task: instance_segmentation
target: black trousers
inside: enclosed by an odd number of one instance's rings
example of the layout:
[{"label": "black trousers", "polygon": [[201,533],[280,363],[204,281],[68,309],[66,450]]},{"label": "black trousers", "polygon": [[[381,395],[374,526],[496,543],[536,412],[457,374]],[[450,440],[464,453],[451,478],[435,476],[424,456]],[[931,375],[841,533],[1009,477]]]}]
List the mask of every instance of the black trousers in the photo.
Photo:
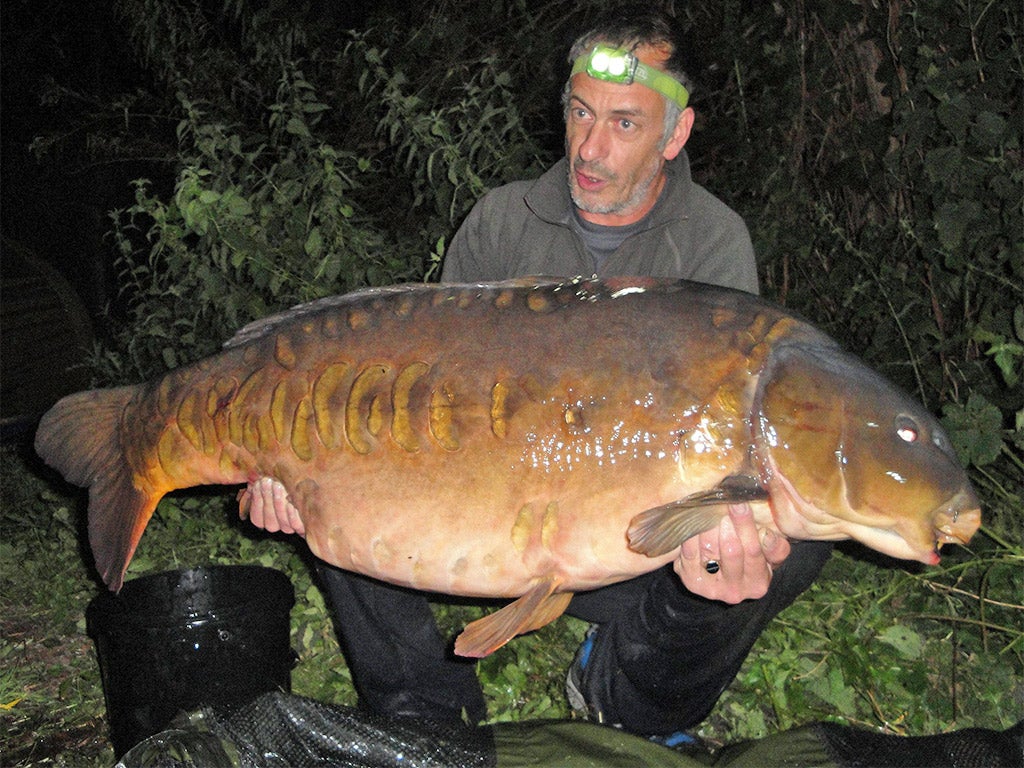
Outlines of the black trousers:
[{"label": "black trousers", "polygon": [[[574,596],[567,613],[600,625],[585,675],[583,692],[588,701],[599,701],[605,722],[616,723],[637,734],[662,734],[692,727],[704,719],[735,676],[753,644],[772,618],[814,582],[832,552],[830,542],[797,542],[788,558],[775,572],[766,597],[733,605],[703,599],[688,592],[670,566],[627,581]],[[463,713],[474,723],[486,718],[486,707],[472,661],[452,656],[449,642],[441,637],[425,595],[318,563],[319,575],[362,706],[374,712],[443,720],[460,719]]]}]

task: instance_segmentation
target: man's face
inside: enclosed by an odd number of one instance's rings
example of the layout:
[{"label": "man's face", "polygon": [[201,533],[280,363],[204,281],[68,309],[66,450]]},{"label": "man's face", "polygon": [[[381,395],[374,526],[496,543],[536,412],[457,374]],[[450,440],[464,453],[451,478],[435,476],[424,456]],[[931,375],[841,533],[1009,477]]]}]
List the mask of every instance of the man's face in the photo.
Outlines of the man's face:
[{"label": "man's face", "polygon": [[[584,220],[603,225],[625,225],[640,220],[653,206],[665,183],[663,171],[665,161],[675,157],[685,142],[692,124],[692,110],[687,110],[668,142],[662,147],[666,104],[663,96],[641,84],[625,85],[598,80],[582,72],[573,76],[566,114],[566,145],[569,164],[569,185],[572,198]],[[660,68],[667,56],[664,50],[641,46],[635,53],[643,63]]]}]

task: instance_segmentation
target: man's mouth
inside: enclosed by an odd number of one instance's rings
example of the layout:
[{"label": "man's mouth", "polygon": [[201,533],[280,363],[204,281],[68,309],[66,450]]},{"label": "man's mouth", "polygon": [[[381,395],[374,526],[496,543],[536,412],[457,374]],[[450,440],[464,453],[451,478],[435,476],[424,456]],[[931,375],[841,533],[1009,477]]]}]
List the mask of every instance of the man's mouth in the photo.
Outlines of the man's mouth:
[{"label": "man's mouth", "polygon": [[580,173],[578,170],[576,175],[577,179],[577,185],[585,191],[594,191],[601,188],[605,180],[596,176],[589,176],[585,173]]},{"label": "man's mouth", "polygon": [[574,169],[574,174],[577,186],[583,191],[588,192],[593,192],[599,190],[608,184],[608,179],[601,176],[590,175],[579,169]]}]

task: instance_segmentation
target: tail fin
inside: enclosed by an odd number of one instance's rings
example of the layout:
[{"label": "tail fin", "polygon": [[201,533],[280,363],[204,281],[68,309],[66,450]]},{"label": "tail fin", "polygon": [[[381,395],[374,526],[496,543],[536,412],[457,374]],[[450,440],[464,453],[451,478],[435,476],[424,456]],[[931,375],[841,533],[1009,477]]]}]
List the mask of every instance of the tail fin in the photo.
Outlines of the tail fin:
[{"label": "tail fin", "polygon": [[132,470],[121,447],[118,426],[124,410],[137,387],[121,387],[113,389],[84,391],[63,398],[43,416],[36,433],[35,449],[45,462],[57,470],[71,483],[89,487],[89,540],[97,568],[105,583],[115,592],[121,588],[124,573],[159,499],[135,487]]}]

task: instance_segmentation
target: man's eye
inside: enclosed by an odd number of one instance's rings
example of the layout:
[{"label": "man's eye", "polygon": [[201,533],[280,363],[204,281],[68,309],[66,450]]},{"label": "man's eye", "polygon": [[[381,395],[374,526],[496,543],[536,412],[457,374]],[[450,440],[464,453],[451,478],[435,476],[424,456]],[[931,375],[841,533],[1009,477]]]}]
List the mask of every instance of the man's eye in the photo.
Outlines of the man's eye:
[{"label": "man's eye", "polygon": [[626,119],[622,119],[619,123],[620,128],[625,131],[630,131],[635,128],[635,124],[630,120]]}]

